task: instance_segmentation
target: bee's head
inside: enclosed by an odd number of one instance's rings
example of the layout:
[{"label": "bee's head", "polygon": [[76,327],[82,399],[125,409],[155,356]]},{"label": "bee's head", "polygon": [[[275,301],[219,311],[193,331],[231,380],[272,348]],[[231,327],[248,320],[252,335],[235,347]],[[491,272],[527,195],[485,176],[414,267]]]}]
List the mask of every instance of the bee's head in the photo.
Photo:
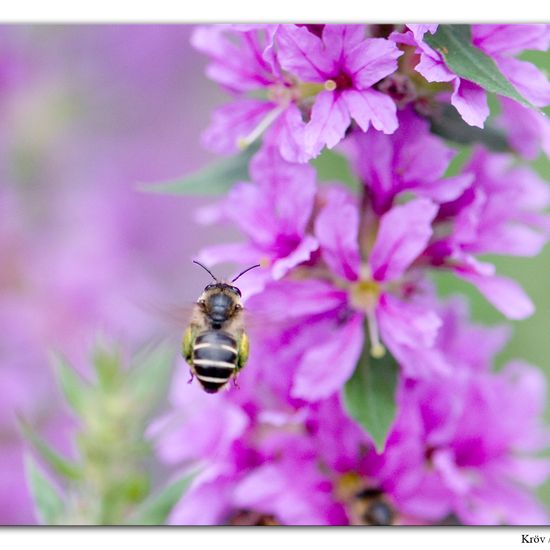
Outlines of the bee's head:
[{"label": "bee's head", "polygon": [[241,291],[237,287],[232,285],[241,275],[253,268],[259,266],[253,266],[243,271],[229,283],[220,281],[212,274],[210,270],[198,262],[193,261],[204,269],[211,275],[215,282],[207,285],[199,299],[198,304],[202,309],[205,315],[209,317],[214,326],[220,326],[238,312],[242,309],[241,300]]},{"label": "bee's head", "polygon": [[238,288],[229,284],[220,282],[221,283],[210,284],[206,286],[198,302],[202,308],[204,313],[210,318],[215,325],[220,325],[229,319],[239,311],[242,307],[240,299],[242,294]]}]

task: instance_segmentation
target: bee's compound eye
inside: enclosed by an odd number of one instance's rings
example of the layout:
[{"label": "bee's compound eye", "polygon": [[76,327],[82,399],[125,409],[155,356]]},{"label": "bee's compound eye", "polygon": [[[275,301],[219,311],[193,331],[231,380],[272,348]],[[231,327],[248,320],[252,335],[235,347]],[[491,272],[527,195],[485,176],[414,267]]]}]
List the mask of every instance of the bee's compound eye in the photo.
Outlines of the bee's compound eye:
[{"label": "bee's compound eye", "polygon": [[234,286],[232,286],[230,287],[231,291],[232,291],[238,295],[241,296],[241,292],[240,289]]},{"label": "bee's compound eye", "polygon": [[207,291],[212,290],[216,285],[214,284],[210,284],[206,286],[204,290]]}]

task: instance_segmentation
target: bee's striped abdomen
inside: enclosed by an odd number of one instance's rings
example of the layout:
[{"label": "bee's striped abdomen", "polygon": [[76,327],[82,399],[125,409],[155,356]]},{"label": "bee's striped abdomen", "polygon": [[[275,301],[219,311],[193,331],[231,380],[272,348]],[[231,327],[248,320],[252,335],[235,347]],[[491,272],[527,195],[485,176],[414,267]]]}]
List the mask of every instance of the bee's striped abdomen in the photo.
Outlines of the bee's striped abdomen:
[{"label": "bee's striped abdomen", "polygon": [[193,352],[192,363],[195,374],[206,391],[210,393],[215,393],[226,384],[236,371],[237,359],[237,342],[231,335],[225,332],[217,330],[211,330],[199,334],[196,338],[193,347]]}]

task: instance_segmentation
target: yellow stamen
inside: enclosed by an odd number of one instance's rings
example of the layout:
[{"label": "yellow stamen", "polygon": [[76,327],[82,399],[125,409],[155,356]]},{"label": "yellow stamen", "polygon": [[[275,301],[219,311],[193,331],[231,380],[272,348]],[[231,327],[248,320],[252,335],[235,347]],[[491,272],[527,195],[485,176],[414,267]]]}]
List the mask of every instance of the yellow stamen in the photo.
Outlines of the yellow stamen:
[{"label": "yellow stamen", "polygon": [[333,91],[337,88],[337,84],[334,80],[330,79],[324,82],[324,88],[328,91]]},{"label": "yellow stamen", "polygon": [[386,352],[386,350],[384,346],[380,343],[377,344],[372,346],[371,345],[370,353],[372,357],[376,359],[380,359],[385,356]]}]

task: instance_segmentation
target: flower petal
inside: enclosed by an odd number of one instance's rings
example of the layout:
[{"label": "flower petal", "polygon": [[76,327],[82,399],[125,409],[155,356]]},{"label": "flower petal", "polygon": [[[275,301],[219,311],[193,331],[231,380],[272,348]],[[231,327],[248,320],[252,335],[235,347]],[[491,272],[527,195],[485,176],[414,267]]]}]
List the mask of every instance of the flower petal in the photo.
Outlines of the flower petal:
[{"label": "flower petal", "polygon": [[364,90],[369,88],[385,77],[397,70],[397,59],[404,53],[392,42],[382,38],[370,38],[359,43],[352,49],[345,53],[345,66],[351,77],[355,88],[360,90]]},{"label": "flower petal", "polygon": [[319,243],[315,238],[307,234],[294,251],[289,254],[289,255],[274,262],[272,266],[272,275],[275,280],[280,279],[286,275],[292,268],[310,259],[311,253],[319,248]]},{"label": "flower petal", "polygon": [[332,338],[323,342],[312,342],[312,347],[303,357],[296,372],[292,389],[292,396],[310,401],[316,401],[327,397],[340,390],[343,385],[351,376],[357,364],[362,348],[364,340],[363,327],[363,316],[355,314],[346,324],[335,331]]},{"label": "flower petal", "polygon": [[485,276],[478,274],[459,270],[455,270],[457,276],[473,284],[486,299],[490,302],[509,319],[523,319],[532,315],[535,309],[534,305],[523,289],[513,280],[505,277],[495,276]]},{"label": "flower petal", "polygon": [[347,106],[342,94],[337,92],[323,91],[317,95],[316,99],[311,112],[311,118],[305,129],[305,139],[306,149],[312,156],[316,156],[326,144],[327,148],[332,148],[342,140],[351,121],[350,114]]},{"label": "flower petal", "polygon": [[424,198],[411,201],[403,205],[394,206],[391,210],[382,216],[376,241],[369,258],[369,263],[374,279],[378,281],[392,280],[400,276],[407,268],[420,254],[426,247],[432,234],[431,224],[437,212],[437,206],[429,200]]},{"label": "flower petal", "polygon": [[485,121],[490,113],[487,101],[486,92],[479,86],[467,80],[457,78],[454,83],[454,91],[451,97],[451,104],[455,107],[462,117],[464,121],[470,125],[483,128]]},{"label": "flower petal", "polygon": [[341,277],[350,280],[357,280],[360,263],[358,243],[359,217],[356,205],[347,202],[347,194],[336,192],[330,194],[329,198],[317,218],[315,225],[315,233],[321,246],[321,250],[323,258],[333,272]]},{"label": "flower petal", "polygon": [[363,131],[366,131],[372,122],[373,127],[387,134],[393,133],[398,128],[398,123],[395,103],[390,97],[375,90],[347,90],[342,93],[342,97],[352,117],[358,124]]},{"label": "flower petal", "polygon": [[277,40],[279,47],[278,58],[283,69],[295,75],[303,81],[308,82],[324,82],[332,73],[334,69],[333,61],[325,52],[321,39],[306,28],[302,26],[288,24],[280,26],[277,35]]}]

